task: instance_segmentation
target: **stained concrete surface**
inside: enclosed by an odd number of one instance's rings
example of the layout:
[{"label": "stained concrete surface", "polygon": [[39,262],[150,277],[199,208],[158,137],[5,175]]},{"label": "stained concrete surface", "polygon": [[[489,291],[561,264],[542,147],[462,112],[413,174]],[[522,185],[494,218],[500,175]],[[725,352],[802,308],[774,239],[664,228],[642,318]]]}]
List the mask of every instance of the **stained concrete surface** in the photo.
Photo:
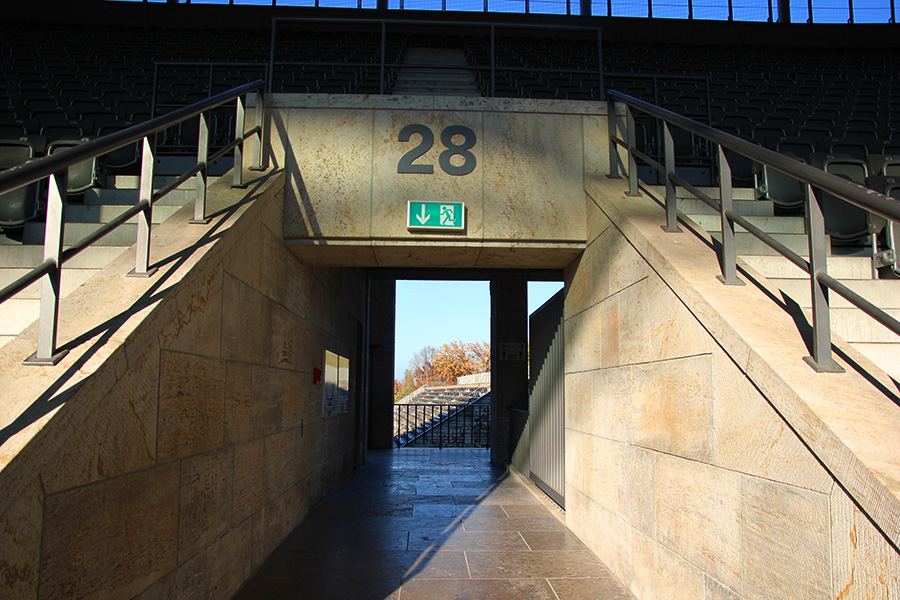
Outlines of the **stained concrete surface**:
[{"label": "stained concrete surface", "polygon": [[536,600],[623,600],[633,598],[600,562],[562,523],[553,509],[516,476],[490,465],[488,449],[404,449],[369,452],[368,463],[332,494],[292,532],[237,595],[236,600],[276,599],[431,600],[457,599],[498,600],[509,598]]}]

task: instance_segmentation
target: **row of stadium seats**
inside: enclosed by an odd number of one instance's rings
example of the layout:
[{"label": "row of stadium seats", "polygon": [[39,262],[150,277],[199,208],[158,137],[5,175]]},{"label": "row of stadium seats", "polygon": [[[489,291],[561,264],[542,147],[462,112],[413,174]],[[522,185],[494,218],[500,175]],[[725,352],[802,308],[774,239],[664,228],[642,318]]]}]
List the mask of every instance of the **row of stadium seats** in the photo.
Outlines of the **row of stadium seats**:
[{"label": "row of stadium seats", "polygon": [[[611,43],[603,45],[606,88],[613,88],[699,120],[778,151],[789,152],[808,162],[814,153],[845,154],[862,161],[872,156],[900,154],[900,82],[893,76],[894,60],[881,49],[858,51],[786,48],[730,47],[713,52],[705,46]],[[0,137],[14,141],[30,140],[35,157],[52,142],[88,138],[113,131],[266,74],[270,40],[268,32],[191,30],[103,29],[90,36],[63,28],[7,23],[0,26],[7,44],[0,52]],[[272,88],[275,92],[314,93],[379,93],[381,38],[377,31],[294,31],[287,29],[278,33]],[[596,38],[546,35],[498,37],[495,41],[496,59],[493,84],[499,96],[599,100],[603,93],[598,72]],[[388,63],[400,63],[405,48],[440,44],[462,48],[484,94],[490,91],[490,38],[486,31],[458,36],[391,33],[386,47]],[[676,130],[676,147],[681,165],[712,165],[709,144]],[[192,154],[197,125],[185,123],[160,135],[162,148]],[[659,155],[661,135],[656,122],[637,119],[638,146],[650,155]],[[211,142],[214,147],[227,143],[234,131],[233,116],[224,111],[212,114]],[[110,169],[136,167],[135,152],[126,151],[128,156],[108,163]],[[385,86],[389,93],[400,68],[387,67]],[[189,63],[214,60],[214,68]],[[111,58],[100,64],[93,57],[100,54]],[[53,45],[39,43],[50,36],[56,41]],[[316,64],[298,64],[315,56]]]}]

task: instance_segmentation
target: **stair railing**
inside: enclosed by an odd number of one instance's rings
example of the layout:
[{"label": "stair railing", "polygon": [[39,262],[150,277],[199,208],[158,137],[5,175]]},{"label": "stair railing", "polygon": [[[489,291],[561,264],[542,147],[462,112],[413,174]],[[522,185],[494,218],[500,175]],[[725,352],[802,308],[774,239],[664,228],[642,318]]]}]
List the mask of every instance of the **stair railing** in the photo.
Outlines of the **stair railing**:
[{"label": "stair railing", "polygon": [[[676,184],[680,186],[717,211],[721,219],[722,235],[720,258],[722,274],[717,277],[724,285],[744,285],[737,274],[734,225],[739,225],[809,275],[812,299],[813,338],[811,355],[803,358],[816,372],[844,372],[843,368],[834,360],[832,353],[828,289],[832,290],[900,337],[900,322],[884,311],[828,274],[826,262],[827,239],[822,208],[813,191],[813,185],[869,212],[900,223],[900,201],[675,113],[620,92],[609,90],[607,94],[608,105],[610,178],[619,178],[622,170],[629,179],[628,196],[638,196],[637,158],[664,174],[666,188],[665,199],[666,224],[661,228],[668,233],[682,232],[677,222]],[[805,191],[805,209],[809,256],[808,261],[734,211],[731,172],[725,149],[777,170],[800,181]],[[717,149],[720,200],[713,199],[675,172],[674,145],[670,126],[679,127],[716,145]],[[633,113],[635,109],[661,120],[664,139],[663,164],[636,148],[635,123]],[[627,168],[623,163],[618,149],[626,149]],[[617,102],[624,106],[624,115],[617,114]],[[618,137],[620,129],[624,129],[625,138]]]},{"label": "stair railing", "polygon": [[[7,170],[0,174],[0,194],[49,178],[43,262],[0,291],[1,304],[37,281],[41,281],[37,351],[25,360],[23,364],[45,366],[57,364],[69,351],[57,346],[58,316],[62,265],[85,249],[134,217],[138,218],[135,268],[127,275],[138,277],[151,277],[157,270],[149,265],[152,208],[154,203],[193,177],[197,181],[192,223],[209,223],[206,213],[206,186],[208,166],[229,152],[234,150],[233,187],[243,187],[243,147],[246,140],[254,138],[251,170],[263,170],[263,102],[262,91],[265,81],[260,79],[197,102],[172,112]],[[138,202],[118,217],[67,248],[63,247],[68,167],[140,141],[142,145],[142,160]],[[153,191],[157,132],[195,117],[200,119],[197,164],[158,191]],[[236,99],[236,139],[209,157],[208,111]],[[245,96],[252,93],[255,97],[256,127],[244,132]]]}]

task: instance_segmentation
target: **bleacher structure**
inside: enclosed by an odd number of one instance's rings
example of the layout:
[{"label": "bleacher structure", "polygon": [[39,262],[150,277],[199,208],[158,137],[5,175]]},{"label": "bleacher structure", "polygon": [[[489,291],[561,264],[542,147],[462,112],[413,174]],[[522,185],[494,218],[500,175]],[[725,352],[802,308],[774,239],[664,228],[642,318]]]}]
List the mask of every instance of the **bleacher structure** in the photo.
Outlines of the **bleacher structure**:
[{"label": "bleacher structure", "polygon": [[425,385],[394,404],[394,442],[397,447],[411,446],[424,447],[489,447],[490,406],[489,399],[490,386],[431,386]]},{"label": "bleacher structure", "polygon": [[[715,53],[703,45],[605,42],[601,65],[592,31],[564,35],[554,30],[510,29],[490,37],[485,27],[430,36],[396,27],[384,36],[375,23],[345,24],[328,22],[314,26],[288,20],[273,33],[248,30],[185,30],[100,28],[91,37],[65,27],[7,23],[1,27],[7,46],[0,58],[0,166],[7,168],[140,122],[270,72],[270,93],[376,94],[395,93],[453,94],[509,97],[600,100],[605,89],[616,89],[899,198],[900,188],[893,179],[900,170],[900,88],[889,49],[717,47]],[[71,232],[88,227],[77,223],[99,223],[112,208],[92,208],[97,204],[117,204],[134,192],[112,191],[138,173],[139,149],[136,144],[69,171]],[[837,254],[870,255],[885,278],[895,276],[895,228],[837,199],[826,197],[826,226]],[[802,190],[795,180],[739,159],[732,166],[735,185],[752,189],[750,196],[772,202],[774,216],[802,213]],[[5,246],[27,246],[39,242],[44,190],[35,185],[4,195],[0,216]],[[673,131],[677,165],[687,181],[708,185],[716,184],[715,162],[709,145],[687,132]],[[158,174],[166,174],[167,161],[192,162],[199,133],[195,120],[168,129],[159,136]],[[636,118],[637,148],[659,160],[663,152],[661,128],[653,119]],[[234,138],[234,111],[223,107],[210,114],[210,148],[220,148]],[[34,318],[33,310],[17,311],[0,334],[10,336]],[[4,280],[11,279],[10,270],[33,265],[35,259],[19,258],[4,266]],[[641,177],[649,183],[660,183],[658,173],[640,164]],[[443,76],[428,65],[454,63]],[[213,173],[221,174],[230,167],[227,157]],[[48,35],[56,41],[52,46],[39,42]],[[455,68],[468,63],[471,72]],[[99,64],[93,56],[110,57]]]}]

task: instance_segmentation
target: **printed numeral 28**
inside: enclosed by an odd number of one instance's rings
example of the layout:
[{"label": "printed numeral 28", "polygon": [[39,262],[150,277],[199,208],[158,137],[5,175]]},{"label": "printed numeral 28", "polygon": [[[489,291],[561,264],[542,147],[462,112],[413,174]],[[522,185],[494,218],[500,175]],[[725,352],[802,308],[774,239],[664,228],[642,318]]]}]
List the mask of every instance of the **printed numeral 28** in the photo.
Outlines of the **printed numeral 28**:
[{"label": "printed numeral 28", "polygon": [[[441,132],[441,141],[446,149],[439,156],[439,165],[446,174],[458,176],[466,175],[472,172],[476,166],[476,157],[470,151],[476,143],[476,134],[472,129],[459,125],[454,125],[446,128]],[[428,152],[434,144],[434,134],[427,126],[419,124],[411,124],[404,127],[400,132],[398,138],[399,142],[409,142],[411,134],[419,134],[422,139],[418,145],[404,154],[398,162],[397,173],[416,173],[433,174],[433,164],[418,164],[414,162]],[[463,163],[458,166],[452,164],[451,159],[455,154],[463,157]],[[463,143],[456,145],[453,140],[454,135],[460,135],[464,138]]]}]

